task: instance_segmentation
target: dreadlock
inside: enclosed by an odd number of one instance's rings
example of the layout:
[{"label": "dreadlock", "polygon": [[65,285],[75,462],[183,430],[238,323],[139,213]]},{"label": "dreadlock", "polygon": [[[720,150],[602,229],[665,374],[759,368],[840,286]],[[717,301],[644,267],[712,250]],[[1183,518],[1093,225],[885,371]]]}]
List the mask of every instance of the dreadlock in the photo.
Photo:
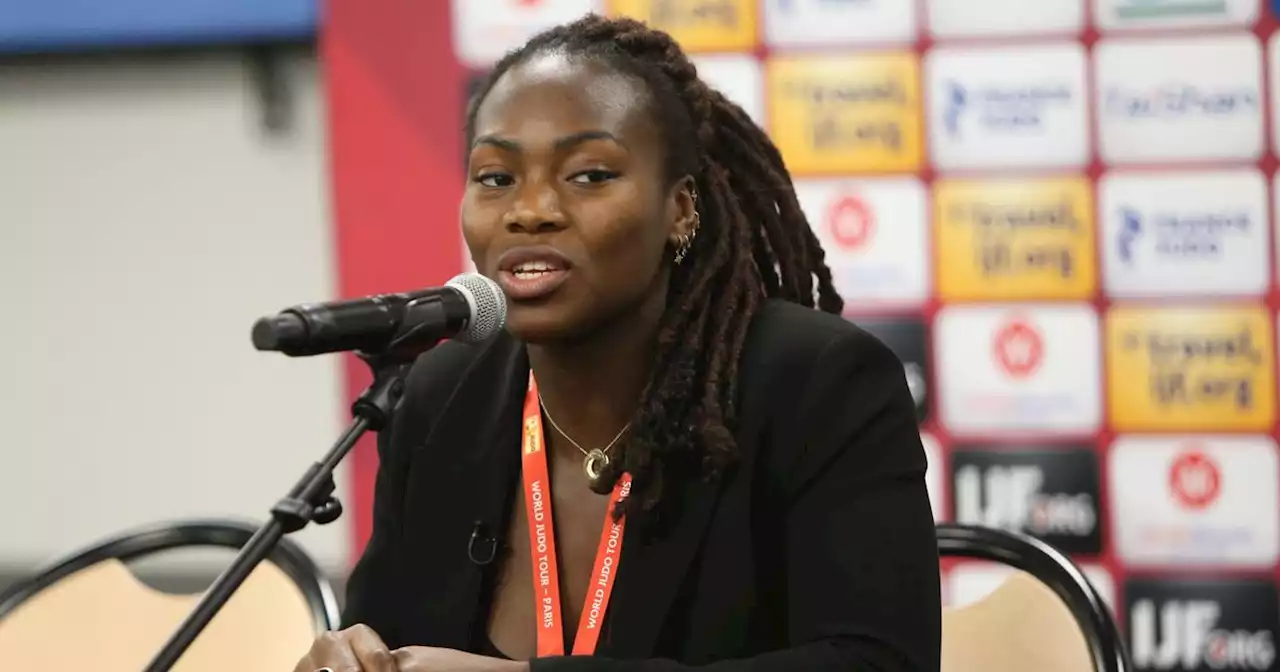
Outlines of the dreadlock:
[{"label": "dreadlock", "polygon": [[613,461],[594,487],[604,495],[624,470],[632,475],[632,493],[617,515],[657,518],[658,505],[671,503],[676,492],[664,493],[664,484],[690,477],[715,478],[731,465],[737,452],[732,430],[736,425],[738,365],[748,327],[766,297],[776,297],[839,314],[844,307],[824,260],[824,253],[801,208],[781,155],[764,131],[740,107],[700,80],[695,67],[671,36],[632,19],[589,16],[542,32],[498,62],[470,101],[466,122],[467,144],[474,139],[476,110],[500,77],[511,68],[535,55],[558,53],[600,64],[643,81],[653,96],[651,101],[668,149],[665,171],[668,185],[692,175],[695,185],[700,224],[684,263],[672,267],[667,306],[659,327],[655,359],[621,459]]}]

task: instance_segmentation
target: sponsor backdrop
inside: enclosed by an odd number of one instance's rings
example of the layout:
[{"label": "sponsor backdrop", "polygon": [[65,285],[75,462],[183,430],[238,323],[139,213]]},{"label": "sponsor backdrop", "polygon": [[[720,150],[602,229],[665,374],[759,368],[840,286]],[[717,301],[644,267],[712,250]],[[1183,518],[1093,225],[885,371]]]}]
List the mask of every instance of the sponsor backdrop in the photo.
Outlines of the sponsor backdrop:
[{"label": "sponsor backdrop", "polygon": [[[454,228],[462,175],[459,129],[465,95],[492,62],[536,30],[594,11],[636,15],[672,32],[696,57],[702,73],[770,131],[794,175],[802,204],[822,241],[850,319],[882,337],[905,361],[931,463],[929,478],[937,518],[1028,531],[1074,556],[1114,607],[1142,670],[1277,670],[1280,505],[1276,410],[1275,118],[1280,62],[1274,7],[1257,0],[456,0],[449,8],[383,10],[376,20],[337,7],[328,47],[334,103],[335,172],[345,291],[386,289],[388,262],[375,243],[430,246],[418,259],[442,278],[470,265]],[[946,599],[968,601],[997,585],[1004,570],[984,564],[946,564]],[[366,450],[359,484],[366,506],[372,460]]]}]

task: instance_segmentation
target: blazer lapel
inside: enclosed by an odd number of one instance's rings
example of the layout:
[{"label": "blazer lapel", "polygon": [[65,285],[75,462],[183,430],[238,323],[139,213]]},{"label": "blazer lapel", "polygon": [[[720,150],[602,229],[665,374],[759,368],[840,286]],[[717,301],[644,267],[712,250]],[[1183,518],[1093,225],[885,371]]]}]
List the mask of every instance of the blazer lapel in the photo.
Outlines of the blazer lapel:
[{"label": "blazer lapel", "polygon": [[[411,624],[410,641],[466,650],[470,643],[475,618],[480,616],[479,608],[485,570],[492,566],[478,564],[470,558],[472,538],[477,522],[484,526],[486,536],[499,540],[505,533],[508,498],[519,472],[518,446],[521,405],[527,384],[527,366],[523,349],[502,341],[493,345],[464,377],[418,454],[410,473],[410,489],[406,504],[406,535],[422,540],[410,543],[408,577],[417,583],[412,593],[419,606]],[[478,542],[475,551],[483,560],[492,546]],[[502,397],[495,398],[495,388]]]},{"label": "blazer lapel", "polygon": [[[407,546],[405,580],[409,614],[405,636],[407,642],[467,650],[483,606],[480,599],[486,567],[475,564],[468,556],[468,547],[476,520],[483,523],[493,537],[503,536],[520,470],[519,429],[528,372],[527,354],[514,339],[502,338],[471,367],[412,461],[405,505]],[[606,634],[599,646],[598,655],[634,659],[652,656],[667,616],[709,529],[723,481],[709,483],[696,479],[681,486],[678,518],[662,537],[646,541],[637,525],[627,527],[617,582],[610,604]]]},{"label": "blazer lapel", "polygon": [[718,500],[719,483],[708,483],[699,479],[688,483],[681,489],[681,509],[674,527],[660,538],[646,542],[640,535],[640,531],[629,526],[625,534],[622,559],[619,564],[617,581],[610,606],[607,641],[602,644],[600,653],[626,659],[634,659],[652,656],[668,614],[704,539]]}]

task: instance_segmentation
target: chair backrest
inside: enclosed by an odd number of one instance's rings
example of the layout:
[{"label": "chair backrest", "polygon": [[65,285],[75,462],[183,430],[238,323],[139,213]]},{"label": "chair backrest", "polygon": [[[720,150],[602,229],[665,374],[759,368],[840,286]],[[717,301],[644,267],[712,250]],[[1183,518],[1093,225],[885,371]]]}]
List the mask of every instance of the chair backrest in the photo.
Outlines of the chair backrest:
[{"label": "chair backrest", "polygon": [[[257,528],[230,521],[192,521],[157,526],[130,532],[82,551],[0,596],[0,669],[88,669],[132,671],[142,670],[187,615],[195,608],[200,596],[168,594],[143,584],[124,563],[170,549],[202,546],[243,547]],[[260,564],[173,668],[177,672],[245,671],[290,669],[305,652],[318,632],[338,626],[338,607],[331,588],[307,554],[286,538],[266,561]]]},{"label": "chair backrest", "polygon": [[977,603],[943,610],[943,672],[991,672],[1035,670],[1039,672],[1127,672],[1133,669],[1109,608],[1078,567],[1066,555],[1028,535],[974,526],[945,523],[936,525],[939,550],[942,557],[961,557],[1003,564],[1017,570],[1002,585]]},{"label": "chair backrest", "polygon": [[1025,572],[1015,571],[995,590],[980,601],[958,607],[945,609],[943,613],[942,672],[1094,672],[1094,668],[1087,642],[1069,610],[1051,590]]}]

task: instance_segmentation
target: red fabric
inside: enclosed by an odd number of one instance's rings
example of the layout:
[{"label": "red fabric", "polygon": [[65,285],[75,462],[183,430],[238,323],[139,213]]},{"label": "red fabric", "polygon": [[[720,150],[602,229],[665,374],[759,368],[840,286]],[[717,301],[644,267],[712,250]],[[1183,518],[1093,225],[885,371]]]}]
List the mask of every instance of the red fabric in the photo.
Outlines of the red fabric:
[{"label": "red fabric", "polygon": [[[460,232],[457,223],[457,205],[462,185],[461,143],[464,73],[453,54],[448,2],[413,0],[330,0],[325,3],[320,42],[328,116],[330,169],[339,296],[348,297],[440,284],[461,271]],[[370,533],[373,484],[378,462],[372,433],[358,445],[352,457],[347,512],[353,522],[353,558],[362,551]],[[345,361],[346,402],[352,401],[370,381],[366,366],[351,356]]]}]

